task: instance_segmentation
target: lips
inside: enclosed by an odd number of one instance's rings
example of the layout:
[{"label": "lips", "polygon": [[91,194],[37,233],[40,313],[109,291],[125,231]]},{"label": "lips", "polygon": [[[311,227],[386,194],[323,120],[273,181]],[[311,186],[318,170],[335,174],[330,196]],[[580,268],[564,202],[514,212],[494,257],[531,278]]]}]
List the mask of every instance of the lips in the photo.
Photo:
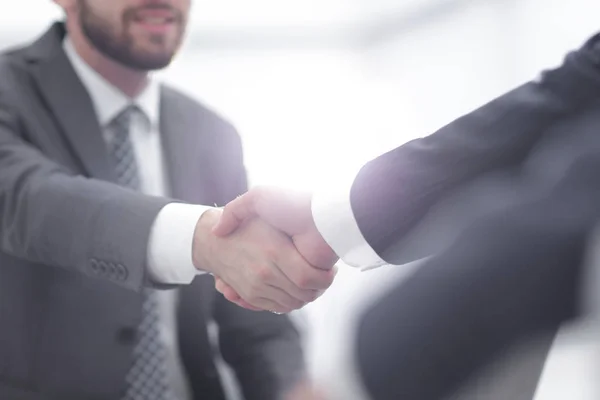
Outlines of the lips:
[{"label": "lips", "polygon": [[134,16],[133,20],[136,22],[151,25],[161,25],[170,24],[176,22],[177,18],[177,14],[173,10],[167,9],[143,9],[137,11]]},{"label": "lips", "polygon": [[174,18],[170,18],[150,17],[146,17],[142,18],[136,18],[136,22],[152,25],[161,25],[170,23],[174,22]]}]

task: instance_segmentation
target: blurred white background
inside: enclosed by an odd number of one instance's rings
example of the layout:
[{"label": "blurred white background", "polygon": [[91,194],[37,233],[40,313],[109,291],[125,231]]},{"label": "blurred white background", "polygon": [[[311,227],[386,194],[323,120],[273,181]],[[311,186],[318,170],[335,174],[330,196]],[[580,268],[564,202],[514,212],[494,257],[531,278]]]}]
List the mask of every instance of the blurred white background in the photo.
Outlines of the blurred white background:
[{"label": "blurred white background", "polygon": [[[455,118],[527,80],[535,78],[540,70],[558,64],[566,52],[581,45],[586,38],[600,29],[600,2],[593,0],[312,0],[195,0],[188,40],[181,54],[171,68],[158,74],[165,80],[202,100],[233,121],[242,135],[246,151],[246,163],[252,184],[272,184],[300,189],[314,189],[342,176],[350,176],[365,161],[408,140],[428,134]],[[385,268],[364,274],[342,268],[334,287],[306,311],[311,362],[316,372],[326,364],[328,349],[344,335],[344,320],[355,311],[365,296],[380,291],[382,286],[404,274],[407,268]],[[41,33],[61,12],[48,0],[6,1],[0,14],[0,47],[23,43]],[[566,398],[556,385],[558,399]]]}]

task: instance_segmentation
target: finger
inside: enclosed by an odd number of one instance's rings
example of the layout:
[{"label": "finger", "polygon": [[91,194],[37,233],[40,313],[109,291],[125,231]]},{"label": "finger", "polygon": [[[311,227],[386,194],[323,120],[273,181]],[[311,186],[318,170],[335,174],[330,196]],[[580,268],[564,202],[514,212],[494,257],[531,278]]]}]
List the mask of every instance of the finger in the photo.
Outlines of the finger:
[{"label": "finger", "polygon": [[[303,303],[302,307],[307,303],[314,301],[318,296],[317,291],[312,289],[304,289],[297,286],[283,271],[286,267],[279,266],[279,265],[273,262],[274,267],[272,276],[267,283],[273,288],[280,292],[282,292],[287,295],[286,298],[291,297],[297,302]],[[288,302],[284,304],[285,306],[292,304]],[[296,310],[299,307],[295,307]],[[309,266],[308,268],[313,268]]]},{"label": "finger", "polygon": [[215,276],[215,289],[222,294],[224,294],[224,290],[226,285],[221,279]]},{"label": "finger", "polygon": [[230,286],[223,281],[223,280],[219,278],[215,278],[215,287],[217,291],[218,291],[226,297],[229,301],[236,302],[240,300],[241,300],[241,298],[237,292]]},{"label": "finger", "polygon": [[227,286],[222,293],[225,298],[229,301],[243,308],[253,311],[262,311],[262,308],[256,307],[242,299],[233,289]]},{"label": "finger", "polygon": [[229,301],[241,307],[255,311],[266,310],[284,313],[303,307],[305,303],[290,296],[285,292],[264,282],[259,283],[260,287],[254,288],[253,293],[257,294],[244,299],[233,287],[226,283],[220,278],[215,276],[215,288]]},{"label": "finger", "polygon": [[299,253],[290,240],[290,245],[282,253],[276,253],[277,257],[275,263],[280,271],[284,274],[294,287],[298,288],[304,292],[308,290],[312,291],[329,289],[337,273],[337,269],[333,268],[328,270],[314,267],[305,260]]},{"label": "finger", "polygon": [[[271,299],[276,302],[282,306],[290,310],[297,310],[302,308],[310,301],[305,301],[297,298],[279,287],[271,286],[272,292],[269,292]],[[311,300],[314,294],[310,296]]]},{"label": "finger", "polygon": [[213,228],[212,233],[218,236],[225,236],[236,230],[243,221],[255,215],[256,215],[255,206],[255,199],[257,195],[255,191],[250,191],[238,197],[226,205],[223,209],[220,220],[217,223]]},{"label": "finger", "polygon": [[288,312],[292,310],[298,309],[304,306],[305,302],[295,298],[285,291],[281,289],[281,286],[285,286],[288,282],[286,277],[271,263],[267,273],[261,273],[251,278],[251,283],[248,291],[243,291],[239,292],[240,296],[247,302],[256,307],[266,310],[282,312]]},{"label": "finger", "polygon": [[237,303],[242,299],[233,291],[225,290],[221,292],[224,297],[229,301],[233,303]]},{"label": "finger", "polygon": [[255,307],[254,307],[242,299],[235,303],[240,307],[248,309],[252,311],[263,311],[262,309]]},{"label": "finger", "polygon": [[267,283],[278,287],[293,296],[297,299],[306,302],[313,302],[317,297],[316,291],[329,288],[333,280],[335,273],[332,269],[328,270],[319,269],[312,266],[300,253],[294,244],[293,240],[284,234],[278,233],[276,238],[269,239],[275,246],[265,248],[265,252],[272,264],[276,267],[270,279]]},{"label": "finger", "polygon": [[[220,291],[222,291],[223,288],[226,287],[230,286],[221,278],[217,276],[214,276],[215,283],[215,287]],[[220,290],[218,289],[222,289]]]},{"label": "finger", "polygon": [[232,287],[222,281],[219,286],[224,296],[230,301],[249,309],[258,310],[264,310],[282,313],[286,313],[303,307],[305,303],[292,297],[284,291],[263,281],[257,281],[257,284],[246,294],[240,294]]},{"label": "finger", "polygon": [[241,296],[231,287],[228,285],[224,284],[223,286],[222,284],[222,289],[221,293],[229,300],[235,302],[241,300]]},{"label": "finger", "polygon": [[215,289],[219,292],[229,301],[237,304],[243,301],[239,295],[234,289],[219,278],[215,276]]},{"label": "finger", "polygon": [[217,290],[224,295],[225,298],[231,302],[236,304],[241,307],[254,311],[261,311],[261,309],[254,307],[250,304],[241,298],[237,292],[223,281],[219,278],[215,277]]},{"label": "finger", "polygon": [[318,298],[319,294],[317,290],[309,289],[302,289],[297,286],[282,273],[280,272],[283,278],[277,285],[270,285],[274,288],[285,293],[292,298],[297,302],[303,303],[302,307],[308,303],[312,302]]},{"label": "finger", "polygon": [[328,289],[333,283],[336,274],[331,270],[326,270],[315,268],[311,266],[310,269],[293,269],[289,271],[290,279],[299,287],[303,289],[322,290]]},{"label": "finger", "polygon": [[265,311],[261,309],[253,306],[246,302],[242,299],[238,300],[240,301],[231,302],[238,306],[245,309],[252,311]]},{"label": "finger", "polygon": [[286,314],[294,310],[290,308],[283,306],[277,302],[267,298],[260,298],[255,302],[254,307],[259,309],[265,311],[282,314]]},{"label": "finger", "polygon": [[[269,239],[270,245],[264,247],[263,252],[263,256],[268,264],[269,268],[264,269],[257,284],[258,285],[265,283],[282,291],[289,296],[305,304],[313,301],[318,297],[317,290],[310,287],[301,287],[292,280],[287,272],[291,270],[295,271],[305,269],[312,273],[314,269],[299,253],[290,238],[281,233],[274,233]],[[326,273],[330,271],[316,271],[316,273]],[[281,305],[290,306],[289,302]],[[255,293],[262,295],[256,289]],[[321,288],[317,284],[317,289]]]}]

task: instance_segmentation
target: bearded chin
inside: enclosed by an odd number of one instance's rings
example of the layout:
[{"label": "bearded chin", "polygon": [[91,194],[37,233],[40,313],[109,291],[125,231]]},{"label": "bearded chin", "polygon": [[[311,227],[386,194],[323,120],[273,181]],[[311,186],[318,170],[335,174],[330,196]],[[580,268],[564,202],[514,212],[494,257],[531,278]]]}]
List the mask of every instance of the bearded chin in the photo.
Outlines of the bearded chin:
[{"label": "bearded chin", "polygon": [[[170,50],[166,37],[159,35],[150,36],[150,41],[164,50],[155,52],[146,52],[137,50],[132,36],[128,34],[128,27],[132,18],[131,13],[125,13],[122,22],[123,29],[111,29],[110,23],[99,18],[97,13],[93,12],[85,0],[80,0],[80,18],[81,30],[91,44],[100,52],[107,57],[132,69],[146,71],[162,69],[169,65],[180,46],[183,34],[181,22],[177,25],[180,27],[177,42]],[[117,34],[118,30],[122,33]]]}]

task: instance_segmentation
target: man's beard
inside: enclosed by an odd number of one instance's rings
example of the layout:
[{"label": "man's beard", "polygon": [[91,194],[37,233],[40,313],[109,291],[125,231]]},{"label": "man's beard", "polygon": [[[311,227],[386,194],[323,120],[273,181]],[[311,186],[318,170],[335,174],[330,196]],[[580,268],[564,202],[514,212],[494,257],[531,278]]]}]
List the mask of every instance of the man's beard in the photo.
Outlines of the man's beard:
[{"label": "man's beard", "polygon": [[163,46],[163,51],[154,53],[139,51],[135,48],[134,38],[128,32],[129,24],[133,21],[135,10],[129,9],[124,12],[122,22],[122,32],[120,36],[111,28],[110,23],[99,18],[89,6],[86,0],[79,1],[80,9],[80,22],[83,33],[95,48],[108,57],[132,69],[146,71],[162,69],[170,64],[182,41],[184,20],[179,12],[175,22],[179,28],[176,43],[170,45],[166,37],[159,35],[154,35],[149,38],[154,44]]}]

